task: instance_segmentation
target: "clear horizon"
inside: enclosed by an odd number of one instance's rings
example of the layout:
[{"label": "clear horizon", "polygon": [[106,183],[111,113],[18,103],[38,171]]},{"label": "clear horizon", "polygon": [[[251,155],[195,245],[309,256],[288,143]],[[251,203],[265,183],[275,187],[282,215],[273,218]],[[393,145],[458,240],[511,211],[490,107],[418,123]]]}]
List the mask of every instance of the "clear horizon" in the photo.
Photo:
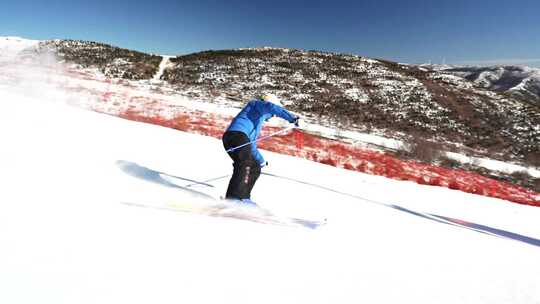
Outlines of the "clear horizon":
[{"label": "clear horizon", "polygon": [[140,0],[111,2],[100,0],[89,2],[58,0],[53,2],[22,1],[5,4],[0,16],[0,36],[18,36],[30,39],[72,39],[96,41],[145,52],[163,55],[177,55],[209,50],[269,46],[346,53],[407,63],[421,63],[475,65],[502,65],[507,64],[540,67],[540,28],[536,12],[540,11],[540,1],[520,1],[519,4],[497,0],[438,2],[415,0],[404,2],[398,0],[360,1],[337,0],[331,3],[312,1],[284,1],[262,2],[239,0],[224,2],[211,0],[187,1],[158,0],[152,3]]}]

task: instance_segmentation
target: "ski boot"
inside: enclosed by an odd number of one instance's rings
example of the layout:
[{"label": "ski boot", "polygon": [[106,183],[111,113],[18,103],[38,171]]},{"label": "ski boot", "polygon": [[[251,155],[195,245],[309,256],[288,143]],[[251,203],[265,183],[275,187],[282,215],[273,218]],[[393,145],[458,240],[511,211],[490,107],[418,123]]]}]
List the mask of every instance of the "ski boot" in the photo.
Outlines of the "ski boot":
[{"label": "ski boot", "polygon": [[229,198],[228,198],[225,198],[226,201],[234,204],[243,206],[252,207],[258,207],[258,205],[250,199]]},{"label": "ski boot", "polygon": [[255,202],[250,199],[242,199],[241,201],[240,199],[240,204],[245,205],[243,206],[254,207],[258,207],[258,206]]}]

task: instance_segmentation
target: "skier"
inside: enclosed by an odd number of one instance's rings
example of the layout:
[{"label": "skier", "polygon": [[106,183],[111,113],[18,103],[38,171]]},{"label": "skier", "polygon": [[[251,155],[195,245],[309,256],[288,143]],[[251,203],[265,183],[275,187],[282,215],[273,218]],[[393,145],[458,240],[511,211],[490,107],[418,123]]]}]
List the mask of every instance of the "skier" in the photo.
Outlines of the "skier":
[{"label": "skier", "polygon": [[[261,168],[268,165],[258,150],[255,142],[261,130],[263,123],[272,117],[276,116],[286,120],[298,126],[299,117],[292,114],[285,109],[279,99],[274,94],[267,94],[258,99],[250,101],[232,121],[222,138],[224,147],[233,161],[233,174],[228,186],[225,198],[246,205],[257,206],[251,199],[251,192],[261,172]],[[246,145],[236,149],[235,148],[243,145]]]}]

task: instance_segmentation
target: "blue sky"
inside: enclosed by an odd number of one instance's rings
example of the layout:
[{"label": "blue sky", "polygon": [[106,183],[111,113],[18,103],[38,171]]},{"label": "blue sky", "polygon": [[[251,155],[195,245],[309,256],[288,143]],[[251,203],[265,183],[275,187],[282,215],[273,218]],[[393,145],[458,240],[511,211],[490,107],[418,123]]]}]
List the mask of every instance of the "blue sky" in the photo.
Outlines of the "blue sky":
[{"label": "blue sky", "polygon": [[34,1],[4,1],[0,7],[0,36],[18,36],[35,39],[66,38],[99,41],[127,48],[160,54],[177,55],[211,49],[226,49],[243,47],[272,46],[341,52],[410,63],[478,63],[493,64],[512,63],[540,66],[540,0],[513,1],[488,0],[402,0],[355,1],[337,0],[315,1],[275,0],[271,1],[241,0],[218,1],[210,0],[186,1],[161,0],[147,1],[60,0]]}]

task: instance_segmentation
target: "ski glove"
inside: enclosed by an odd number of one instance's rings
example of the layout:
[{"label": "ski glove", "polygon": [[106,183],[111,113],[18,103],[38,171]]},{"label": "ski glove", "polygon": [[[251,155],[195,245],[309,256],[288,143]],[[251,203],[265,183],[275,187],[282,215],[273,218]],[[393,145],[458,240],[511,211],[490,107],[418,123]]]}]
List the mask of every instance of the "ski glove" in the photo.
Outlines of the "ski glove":
[{"label": "ski glove", "polygon": [[299,127],[299,123],[300,117],[298,116],[296,116],[293,122],[296,127]]}]

